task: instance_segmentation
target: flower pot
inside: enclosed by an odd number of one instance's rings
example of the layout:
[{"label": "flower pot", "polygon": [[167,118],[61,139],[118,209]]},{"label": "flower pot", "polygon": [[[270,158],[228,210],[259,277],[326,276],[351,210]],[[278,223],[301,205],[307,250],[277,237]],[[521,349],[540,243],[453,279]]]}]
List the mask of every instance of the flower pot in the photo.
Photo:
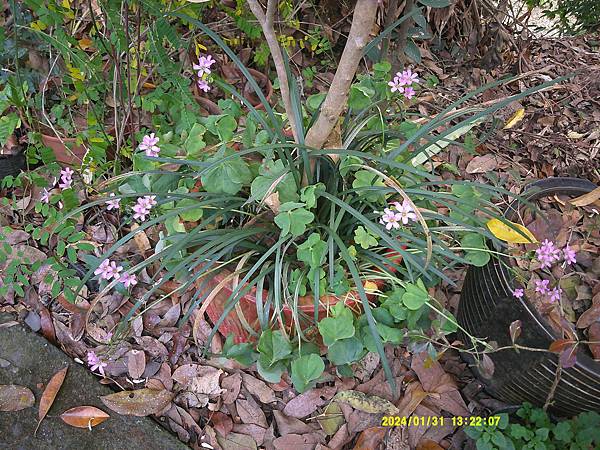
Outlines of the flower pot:
[{"label": "flower pot", "polygon": [[[562,336],[557,336],[551,327],[526,298],[517,299],[511,294],[515,287],[509,269],[509,258],[502,257],[491,261],[483,267],[469,267],[465,278],[457,314],[458,323],[471,335],[494,342],[500,347],[512,345],[508,327],[516,320],[521,320],[521,333],[516,342],[523,346],[540,349],[548,349],[551,343]],[[513,404],[529,402],[537,406],[543,406],[552,391],[558,368],[558,355],[552,353],[510,349],[488,354],[493,364],[493,371],[474,366],[474,370],[489,392],[502,401]],[[563,369],[553,395],[553,400],[549,409],[555,414],[565,416],[575,415],[583,411],[600,411],[600,364],[582,351],[578,351],[576,364],[572,367]],[[579,196],[594,190],[597,186],[588,181],[574,178],[548,178],[528,185],[521,197],[532,202],[543,197],[557,195]],[[510,220],[515,217],[519,207],[519,201],[515,200],[508,208],[505,217]],[[470,346],[470,339],[461,331],[459,336],[466,346]],[[475,362],[472,355],[463,353],[468,362]]]},{"label": "flower pot", "polygon": [[[225,318],[217,330],[225,337],[233,333],[234,343],[240,343],[256,340],[252,334],[244,324],[258,333],[260,329],[257,311],[256,294],[256,287],[253,287],[248,293],[241,297],[237,305]],[[232,280],[224,281],[232,273],[227,270],[221,270],[219,274],[212,276],[202,287],[202,281],[198,280],[197,285],[202,291],[201,295],[211,292],[205,303],[205,311],[214,325],[224,313],[227,301],[235,288]],[[319,321],[327,316],[328,309],[341,301],[351,308],[356,309],[360,307],[361,301],[357,291],[351,291],[342,297],[331,295],[322,296],[319,300],[318,315]],[[306,316],[307,320],[301,320],[300,327],[305,330],[314,325],[314,299],[312,295],[307,295],[298,298],[298,310]],[[282,313],[285,327],[291,328],[294,324],[292,309],[285,305]],[[377,280],[373,283],[380,289],[384,284],[383,280]],[[374,300],[374,294],[367,292],[367,297],[370,301]],[[263,299],[266,297],[263,292]]]},{"label": "flower pot", "polygon": [[26,165],[26,159],[24,154],[20,153],[12,155],[4,155],[0,154],[0,181],[7,176],[14,176],[18,175],[21,171],[25,169]]}]

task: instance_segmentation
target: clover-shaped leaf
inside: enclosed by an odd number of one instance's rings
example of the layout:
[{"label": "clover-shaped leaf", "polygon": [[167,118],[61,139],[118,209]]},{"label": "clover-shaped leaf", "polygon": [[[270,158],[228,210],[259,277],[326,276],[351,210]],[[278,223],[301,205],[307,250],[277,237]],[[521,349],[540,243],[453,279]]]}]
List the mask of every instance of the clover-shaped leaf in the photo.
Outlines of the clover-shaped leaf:
[{"label": "clover-shaped leaf", "polygon": [[281,205],[279,214],[275,217],[274,221],[282,230],[281,234],[284,236],[291,233],[295,237],[302,235],[306,230],[307,225],[311,223],[314,219],[314,214],[311,212],[306,210],[303,203],[288,202]]},{"label": "clover-shaped leaf", "polygon": [[[201,182],[207,192],[214,193],[225,193],[233,195],[240,191],[243,185],[249,184],[252,179],[252,175],[247,163],[240,156],[235,156],[230,159],[223,161],[215,167],[208,170],[201,178]],[[224,156],[230,156],[232,152],[220,152],[214,157],[209,159],[208,162],[213,162],[222,160]]]},{"label": "clover-shaped leaf", "polygon": [[291,376],[294,387],[301,393],[315,386],[315,382],[321,375],[325,368],[324,362],[318,354],[313,353],[302,356],[291,363]]},{"label": "clover-shaped leaf", "polygon": [[360,245],[363,249],[367,249],[371,247],[376,246],[378,242],[377,238],[374,236],[367,230],[363,226],[359,226],[354,232],[354,239],[355,243]]},{"label": "clover-shaped leaf", "polygon": [[429,299],[429,295],[422,281],[419,279],[416,284],[409,283],[405,286],[406,292],[402,296],[402,300],[405,306],[410,310],[417,310],[421,308]]},{"label": "clover-shaped leaf", "polygon": [[297,253],[298,260],[306,263],[312,268],[321,267],[321,262],[327,250],[327,244],[323,241],[318,233],[312,233],[307,240],[298,246]]},{"label": "clover-shaped leaf", "polygon": [[259,175],[252,181],[251,188],[251,195],[260,202],[268,193],[279,192],[279,201],[283,203],[289,202],[293,202],[298,200],[297,186],[292,175],[281,160],[274,161],[268,160],[259,168]]},{"label": "clover-shaped leaf", "polygon": [[355,178],[352,184],[353,189],[357,189],[358,195],[371,202],[375,202],[383,198],[382,193],[371,189],[375,188],[384,187],[385,185],[381,179],[375,174],[367,170],[360,170],[355,173]]}]

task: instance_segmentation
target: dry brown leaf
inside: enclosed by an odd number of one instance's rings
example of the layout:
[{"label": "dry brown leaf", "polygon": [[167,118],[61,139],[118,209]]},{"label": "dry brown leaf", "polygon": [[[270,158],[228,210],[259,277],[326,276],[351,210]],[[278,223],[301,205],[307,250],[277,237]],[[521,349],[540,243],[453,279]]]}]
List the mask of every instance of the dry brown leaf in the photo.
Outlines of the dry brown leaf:
[{"label": "dry brown leaf", "polygon": [[325,387],[312,389],[291,399],[284,408],[283,413],[290,417],[302,418],[307,416],[314,412],[318,408],[329,401],[336,392],[336,388],[331,386],[327,386]]},{"label": "dry brown leaf", "polygon": [[570,203],[578,207],[588,206],[594,203],[600,199],[600,187],[597,188],[590,192],[571,200]]},{"label": "dry brown leaf", "polygon": [[41,397],[40,402],[38,416],[38,423],[34,432],[34,436],[42,421],[47,414],[53,403],[64,381],[69,367],[67,366],[54,374],[48,383]]},{"label": "dry brown leaf", "polygon": [[485,154],[487,155],[478,156],[474,157],[468,164],[466,168],[466,172],[470,174],[483,173],[495,170],[498,166],[498,158],[493,154]]},{"label": "dry brown leaf", "polygon": [[242,382],[242,376],[238,373],[236,373],[222,379],[221,386],[224,390],[224,392],[221,397],[224,404],[230,404],[234,402],[237,398],[239,394]]},{"label": "dry brown leaf", "polygon": [[243,371],[242,376],[243,383],[245,388],[259,399],[261,403],[271,403],[277,401],[274,391],[262,381],[244,372]]},{"label": "dry brown leaf", "polygon": [[136,380],[141,378],[145,370],[146,366],[146,360],[144,351],[135,350],[131,350],[128,354],[128,358],[127,362],[128,372],[131,377]]},{"label": "dry brown leaf", "polygon": [[416,448],[416,450],[444,450],[444,448],[442,447],[437,443],[429,439],[422,439],[419,443]]},{"label": "dry brown leaf", "polygon": [[233,422],[231,417],[221,412],[217,411],[218,412],[214,412],[210,418],[210,422],[212,423],[214,428],[221,436],[225,437],[232,431],[233,427]]},{"label": "dry brown leaf", "polygon": [[377,426],[379,427],[372,427],[362,431],[358,438],[354,447],[354,450],[372,450],[378,448],[380,444],[388,430],[388,428]]},{"label": "dry brown leaf", "polygon": [[145,388],[132,391],[124,391],[101,397],[100,398],[107,407],[119,414],[136,416],[140,417],[158,413],[162,411],[169,405],[173,398],[174,394],[165,390],[154,390]]},{"label": "dry brown leaf", "polygon": [[111,417],[103,411],[93,406],[79,406],[70,409],[61,414],[61,419],[66,423],[74,427],[90,429],[106,420]]},{"label": "dry brown leaf", "polygon": [[217,440],[223,449],[232,450],[256,450],[257,448],[256,443],[252,437],[244,434],[235,433],[231,432],[225,437],[217,435]]},{"label": "dry brown leaf", "polygon": [[421,384],[417,382],[413,383],[409,384],[401,401],[397,408],[401,411],[397,414],[403,417],[407,417],[411,415],[417,407],[429,394],[423,390]]},{"label": "dry brown leaf", "polygon": [[[144,255],[146,251],[150,249],[151,245],[149,240],[145,232],[146,231],[141,231],[134,234],[134,239],[135,243],[139,250],[141,255]],[[136,222],[131,225],[131,232],[136,231],[140,227]]]},{"label": "dry brown leaf", "polygon": [[27,387],[16,385],[0,385],[0,411],[6,412],[13,411],[18,411],[33,406],[35,402],[35,398],[33,392]]},{"label": "dry brown leaf", "polygon": [[588,329],[588,336],[590,343],[588,344],[591,352],[592,352],[593,356],[596,360],[600,359],[600,322],[594,322]]},{"label": "dry brown leaf", "polygon": [[246,399],[238,399],[236,402],[236,409],[239,416],[243,423],[250,424],[255,424],[260,426],[264,428],[268,428],[268,425],[265,414],[257,403],[253,400],[251,396]]}]

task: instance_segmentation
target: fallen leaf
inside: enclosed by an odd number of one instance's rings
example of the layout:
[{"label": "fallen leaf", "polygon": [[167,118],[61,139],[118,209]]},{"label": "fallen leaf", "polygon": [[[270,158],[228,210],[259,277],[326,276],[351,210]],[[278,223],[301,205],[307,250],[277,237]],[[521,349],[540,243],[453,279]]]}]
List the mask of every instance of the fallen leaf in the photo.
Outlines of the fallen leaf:
[{"label": "fallen leaf", "polygon": [[267,428],[268,424],[264,413],[258,404],[250,396],[246,399],[238,399],[236,402],[236,409],[240,418],[243,423],[250,424],[255,424],[265,428]]},{"label": "fallen leaf", "polygon": [[[146,251],[150,249],[151,245],[149,240],[144,230],[135,233],[134,238],[135,243],[139,250],[141,255],[144,255]],[[131,224],[131,232],[136,232],[134,231],[141,227],[136,223]]]},{"label": "fallen leaf", "polygon": [[520,335],[521,333],[521,329],[522,323],[520,320],[516,320],[511,323],[509,327],[509,330],[511,338],[511,342],[514,344]]},{"label": "fallen leaf", "polygon": [[40,402],[38,416],[38,423],[34,432],[34,436],[42,421],[47,414],[53,403],[64,381],[69,367],[67,366],[54,374],[48,383],[41,397]]},{"label": "fallen leaf", "polygon": [[523,119],[525,114],[525,109],[520,107],[506,123],[503,129],[510,129],[513,127]]},{"label": "fallen leaf", "polygon": [[316,444],[320,443],[321,437],[315,433],[309,433],[301,435],[295,434],[290,434],[273,439],[273,447],[277,450],[288,450],[292,449],[297,450],[313,450]]},{"label": "fallen leaf", "polygon": [[146,360],[144,351],[135,350],[131,350],[128,354],[127,364],[128,370],[129,375],[135,380],[140,379],[145,371],[146,365]]},{"label": "fallen leaf", "polygon": [[0,385],[0,411],[6,412],[13,411],[18,411],[33,406],[35,402],[35,398],[33,392],[27,387],[16,385]]},{"label": "fallen leaf", "polygon": [[429,439],[422,439],[419,443],[416,448],[416,450],[444,450],[444,448],[442,447],[437,443]]},{"label": "fallen leaf", "polygon": [[347,390],[347,391],[338,392],[333,399],[335,401],[347,403],[354,408],[369,413],[384,413],[392,415],[395,415],[399,413],[399,409],[389,401],[379,397],[371,395],[371,396],[358,391]]},{"label": "fallen leaf", "polygon": [[580,207],[587,206],[599,200],[600,198],[600,186],[592,191],[576,198],[569,202],[575,206]]},{"label": "fallen leaf", "polygon": [[165,390],[155,390],[144,388],[139,390],[129,391],[124,391],[100,397],[103,403],[109,408],[119,414],[136,416],[141,417],[153,414],[157,414],[165,409],[173,399],[174,394]]},{"label": "fallen leaf", "polygon": [[106,420],[111,417],[103,411],[93,406],[79,406],[70,409],[61,414],[61,419],[66,423],[74,427],[90,429]]},{"label": "fallen leaf", "polygon": [[413,383],[409,384],[401,401],[398,405],[399,411],[398,415],[403,417],[407,417],[411,415],[423,400],[428,397],[428,393],[423,390],[422,386],[418,381]]},{"label": "fallen leaf", "polygon": [[224,449],[231,450],[256,450],[257,448],[256,443],[252,437],[244,434],[235,433],[231,432],[225,437],[219,436],[218,434],[216,438],[218,442]]},{"label": "fallen leaf", "polygon": [[569,339],[559,339],[552,342],[549,347],[549,351],[555,353],[560,353],[567,348],[571,346],[575,343],[573,340]]},{"label": "fallen leaf", "polygon": [[93,41],[88,38],[83,38],[78,41],[79,45],[79,47],[83,50],[85,50],[89,48],[93,45]]},{"label": "fallen leaf", "polygon": [[314,412],[318,408],[329,401],[336,391],[336,387],[327,386],[322,388],[317,388],[311,389],[295,397],[288,402],[283,411],[285,415],[298,418],[302,418],[307,416]]},{"label": "fallen leaf", "polygon": [[271,403],[277,401],[274,391],[264,382],[244,372],[243,371],[242,376],[243,383],[245,388],[259,399],[261,403]]},{"label": "fallen leaf", "polygon": [[221,397],[224,404],[230,404],[234,402],[237,398],[239,394],[242,382],[242,376],[238,373],[234,374],[224,378],[221,383],[221,387],[225,390]]},{"label": "fallen leaf", "polygon": [[593,355],[594,359],[600,359],[600,322],[594,322],[588,329],[588,335],[590,343],[588,345]]},{"label": "fallen leaf", "polygon": [[487,354],[483,354],[482,358],[479,362],[477,366],[481,375],[482,376],[487,379],[491,379],[495,370],[494,364],[491,358]]},{"label": "fallen leaf", "polygon": [[495,155],[491,154],[485,154],[487,155],[478,156],[474,157],[467,165],[466,172],[470,174],[483,173],[489,172],[495,170],[498,166],[498,159]]},{"label": "fallen leaf", "polygon": [[380,444],[388,430],[388,428],[382,427],[372,427],[366,429],[362,431],[357,440],[353,450],[373,450],[379,447]]},{"label": "fallen leaf", "polygon": [[277,426],[280,435],[293,434],[301,434],[310,433],[314,431],[310,426],[301,420],[294,417],[290,417],[277,410],[273,410],[273,415],[275,419]]},{"label": "fallen leaf", "polygon": [[578,348],[577,343],[573,343],[573,344],[567,347],[560,353],[559,358],[559,362],[562,368],[568,368],[572,367],[576,364],[577,360],[577,352]]},{"label": "fallen leaf", "polygon": [[324,432],[330,436],[335,434],[345,421],[345,418],[338,403],[336,402],[331,402],[325,409],[324,413],[316,418]]},{"label": "fallen leaf", "polygon": [[217,411],[218,412],[214,412],[210,418],[210,422],[212,422],[214,428],[221,436],[225,437],[232,431],[233,427],[233,422],[231,417],[221,412]]},{"label": "fallen leaf", "polygon": [[486,226],[495,237],[500,240],[511,243],[521,243],[525,244],[538,242],[534,235],[524,226],[513,222],[508,221],[504,222],[496,218],[492,218],[487,222]]}]

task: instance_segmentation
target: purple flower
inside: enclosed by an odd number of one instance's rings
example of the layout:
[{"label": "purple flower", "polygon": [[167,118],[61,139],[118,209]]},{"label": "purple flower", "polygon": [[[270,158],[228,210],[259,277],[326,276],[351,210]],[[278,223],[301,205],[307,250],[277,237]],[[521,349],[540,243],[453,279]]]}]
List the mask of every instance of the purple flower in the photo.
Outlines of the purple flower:
[{"label": "purple flower", "polygon": [[97,369],[99,373],[103,376],[105,376],[104,367],[108,366],[107,365],[107,364],[101,361],[99,357],[96,355],[94,351],[89,351],[87,354],[87,361],[91,371],[96,371]]},{"label": "purple flower", "polygon": [[198,64],[193,64],[193,69],[197,71],[198,78],[202,78],[204,74],[210,75],[211,71],[210,68],[216,61],[212,57],[212,55],[208,55],[206,56],[200,56],[198,60]]},{"label": "purple flower", "polygon": [[397,92],[398,92],[402,93],[404,90],[401,78],[397,77],[394,77],[393,81],[388,82],[388,87],[389,85],[391,89],[390,89],[392,93]]},{"label": "purple flower", "polygon": [[157,204],[155,195],[150,195],[152,196],[144,196],[143,199],[148,208],[151,208]]},{"label": "purple flower", "polygon": [[120,282],[124,284],[125,288],[128,288],[137,284],[137,279],[136,275],[125,272],[121,276],[119,280]]},{"label": "purple flower", "polygon": [[415,94],[415,92],[413,88],[409,86],[408,86],[404,88],[404,95],[406,98],[410,100]]},{"label": "purple flower", "polygon": [[417,220],[417,216],[409,202],[405,199],[402,204],[395,202],[394,205],[398,213],[403,224],[406,225],[408,224],[409,220],[415,221]]},{"label": "purple flower", "polygon": [[562,290],[560,287],[556,287],[552,289],[552,290],[548,292],[550,301],[553,302],[560,301],[562,292]]},{"label": "purple flower", "polygon": [[536,251],[536,258],[540,261],[542,269],[551,267],[554,262],[559,260],[561,255],[560,251],[553,242],[546,239],[542,243]]},{"label": "purple flower", "polygon": [[[113,199],[105,202],[108,206],[107,205],[107,210],[111,210],[114,209],[118,210],[120,206],[120,203],[121,199]],[[111,197],[115,197],[115,195],[116,194],[112,193],[108,196]]]},{"label": "purple flower", "polygon": [[144,221],[149,213],[151,208],[157,204],[156,199],[155,201],[156,196],[145,196],[137,199],[137,204],[133,206],[134,215],[133,216],[134,219],[139,219],[142,221]]},{"label": "purple flower", "polygon": [[401,78],[402,85],[410,86],[414,83],[419,84],[418,74],[417,73],[413,73],[410,68],[409,68],[400,73],[400,72],[397,73],[397,77]]},{"label": "purple flower", "polygon": [[118,266],[115,262],[108,260],[110,259],[105,259],[100,265],[94,272],[95,275],[100,275],[100,278],[108,280],[112,278],[119,279],[120,277],[119,273],[123,270],[123,266]]},{"label": "purple flower", "polygon": [[391,230],[392,228],[397,229],[401,228],[399,223],[402,219],[401,214],[398,214],[388,208],[386,208],[380,220],[380,223],[385,225],[386,230]]},{"label": "purple flower", "polygon": [[61,181],[58,186],[62,189],[66,189],[71,187],[72,183],[72,176],[74,172],[73,170],[68,167],[67,167],[61,170]]},{"label": "purple flower", "polygon": [[157,157],[161,149],[158,146],[159,138],[155,137],[155,133],[150,133],[152,134],[144,136],[141,142],[138,147],[140,150],[145,151],[146,155],[150,157]]},{"label": "purple flower", "polygon": [[563,250],[564,262],[568,265],[575,264],[576,262],[576,252],[567,245]]},{"label": "purple flower", "polygon": [[211,89],[210,86],[207,81],[203,80],[204,79],[199,79],[197,82],[198,88],[204,92],[208,92]]},{"label": "purple flower", "polygon": [[44,189],[41,197],[41,201],[44,203],[48,204],[50,199],[50,193],[45,187]]},{"label": "purple flower", "polygon": [[549,292],[548,283],[549,285],[549,280],[536,280],[535,282],[536,286],[535,291],[536,292],[543,294],[545,294]]},{"label": "purple flower", "polygon": [[519,299],[523,298],[524,294],[524,290],[522,288],[518,288],[514,290],[513,289],[512,293],[515,298]]}]

